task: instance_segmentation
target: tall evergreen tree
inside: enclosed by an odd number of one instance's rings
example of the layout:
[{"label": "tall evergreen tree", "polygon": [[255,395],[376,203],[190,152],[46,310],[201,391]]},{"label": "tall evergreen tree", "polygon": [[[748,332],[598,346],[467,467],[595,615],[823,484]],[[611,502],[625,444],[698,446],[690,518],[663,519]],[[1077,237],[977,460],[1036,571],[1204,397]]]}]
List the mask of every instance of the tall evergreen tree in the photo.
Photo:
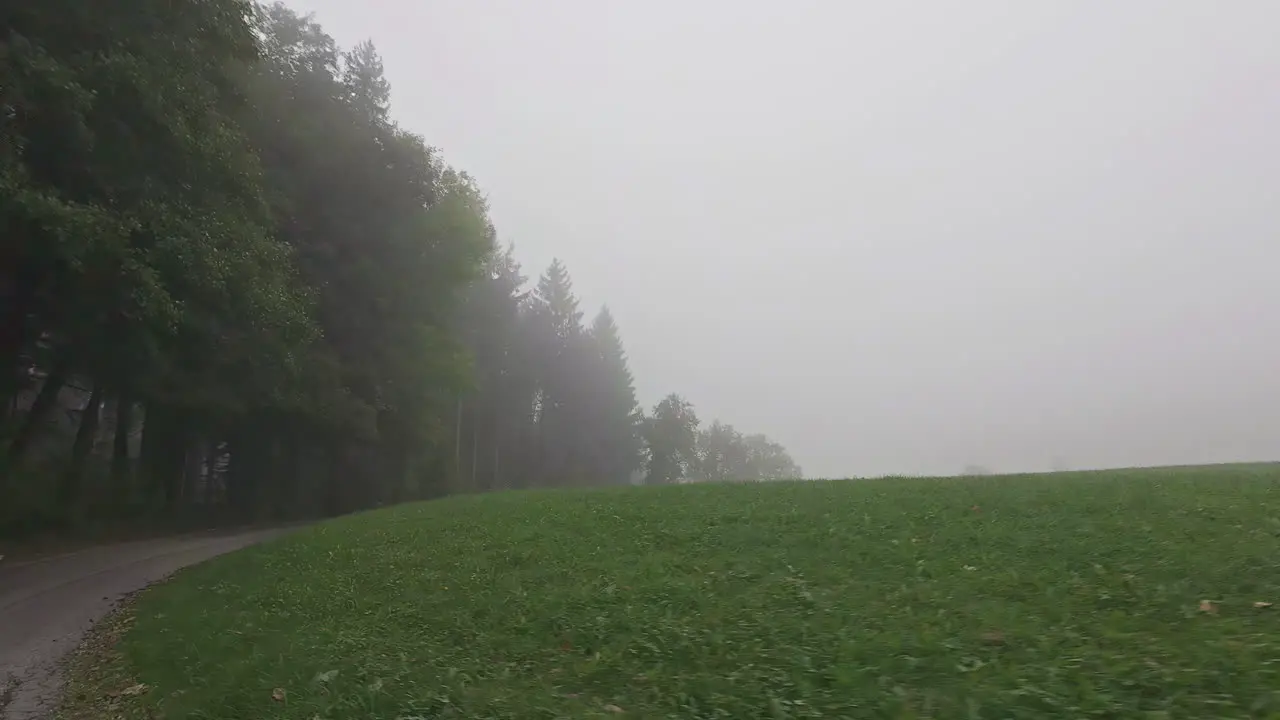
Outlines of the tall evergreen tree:
[{"label": "tall evergreen tree", "polygon": [[554,259],[539,279],[533,298],[533,309],[548,326],[553,337],[560,341],[560,345],[553,347],[556,352],[567,352],[569,342],[582,334],[582,314],[567,267],[558,259]]},{"label": "tall evergreen tree", "polygon": [[468,391],[460,396],[454,447],[456,483],[472,489],[497,489],[523,486],[528,483],[529,449],[534,433],[533,413],[536,379],[531,365],[526,324],[528,315],[522,306],[529,294],[524,288],[525,280],[511,245],[489,258],[486,275],[470,287],[458,318],[458,331],[465,339],[473,361],[472,383]]},{"label": "tall evergreen tree", "polygon": [[539,462],[539,483],[545,485],[577,484],[589,481],[584,475],[585,443],[578,430],[585,425],[585,400],[579,380],[588,346],[581,320],[582,316],[569,273],[558,259],[553,261],[540,278],[529,304],[533,357],[537,380],[536,416],[540,455]]},{"label": "tall evergreen tree", "polygon": [[600,481],[615,484],[626,484],[639,465],[642,440],[640,436],[640,410],[637,402],[633,376],[630,370],[618,327],[606,305],[597,314],[588,333],[589,353],[584,359],[588,367],[582,380],[588,405],[588,424],[580,430],[592,440],[590,473]]},{"label": "tall evergreen tree", "polygon": [[391,87],[385,76],[383,62],[372,42],[367,40],[358,44],[350,51],[342,54],[341,82],[347,101],[359,115],[371,122],[385,124],[389,122]]}]

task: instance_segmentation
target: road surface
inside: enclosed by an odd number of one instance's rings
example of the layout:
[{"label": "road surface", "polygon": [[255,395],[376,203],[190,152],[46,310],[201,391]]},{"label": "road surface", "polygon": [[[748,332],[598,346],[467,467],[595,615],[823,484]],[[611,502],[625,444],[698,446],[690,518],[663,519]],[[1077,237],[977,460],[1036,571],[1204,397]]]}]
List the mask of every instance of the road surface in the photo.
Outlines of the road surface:
[{"label": "road surface", "polygon": [[141,541],[92,548],[64,555],[20,563],[7,563],[0,559],[0,720],[42,720],[53,713],[63,683],[58,672],[59,661],[79,644],[87,630],[123,597],[184,567],[283,534],[284,529],[268,529]]}]

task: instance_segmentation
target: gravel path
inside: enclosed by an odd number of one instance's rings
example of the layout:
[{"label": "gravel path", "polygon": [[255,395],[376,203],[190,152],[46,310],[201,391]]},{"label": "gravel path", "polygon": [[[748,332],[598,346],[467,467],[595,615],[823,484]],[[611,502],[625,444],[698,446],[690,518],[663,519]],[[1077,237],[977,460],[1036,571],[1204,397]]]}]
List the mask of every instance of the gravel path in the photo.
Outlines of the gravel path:
[{"label": "gravel path", "polygon": [[221,533],[142,541],[97,547],[54,557],[19,563],[0,562],[0,720],[42,720],[53,712],[63,682],[58,674],[59,661],[79,644],[87,630],[124,596],[189,565],[286,533],[285,528]]}]

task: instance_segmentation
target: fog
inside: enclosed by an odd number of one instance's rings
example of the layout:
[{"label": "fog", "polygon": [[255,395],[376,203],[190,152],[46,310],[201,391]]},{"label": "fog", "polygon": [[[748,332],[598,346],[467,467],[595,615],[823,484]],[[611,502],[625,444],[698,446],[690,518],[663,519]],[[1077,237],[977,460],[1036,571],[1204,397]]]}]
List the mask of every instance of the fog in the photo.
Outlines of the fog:
[{"label": "fog", "polygon": [[676,390],[693,402],[706,422],[717,416],[783,442],[810,476],[957,472],[970,463],[1001,471],[1280,459],[1280,242],[1280,79],[1280,3],[1260,1],[944,2],[513,0],[295,0],[345,46],[371,37],[385,59],[395,117],[476,177],[489,194],[494,220],[533,277],[555,256],[566,262],[588,314],[607,301],[622,328],[642,405]]}]

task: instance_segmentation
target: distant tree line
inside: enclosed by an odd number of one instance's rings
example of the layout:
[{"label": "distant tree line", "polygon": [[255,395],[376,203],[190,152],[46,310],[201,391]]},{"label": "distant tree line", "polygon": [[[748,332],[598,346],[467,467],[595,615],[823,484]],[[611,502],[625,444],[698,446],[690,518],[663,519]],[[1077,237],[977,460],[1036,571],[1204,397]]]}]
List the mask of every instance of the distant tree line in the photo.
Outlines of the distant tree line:
[{"label": "distant tree line", "polygon": [[617,325],[606,308],[585,328],[566,267],[554,262],[530,291],[510,247],[502,248],[476,183],[388,116],[390,92],[377,51],[367,42],[345,52],[308,16],[243,0],[140,0],[124,3],[41,0],[7,5],[0,42],[0,418],[0,533],[13,534],[104,517],[177,517],[197,511],[240,520],[309,517],[460,491],[688,478],[775,475],[785,451],[761,437],[742,438],[723,425],[700,432],[687,403],[668,397],[647,420],[639,409]]},{"label": "distant tree line", "polygon": [[702,427],[693,405],[677,394],[671,394],[659,402],[641,424],[641,434],[646,452],[644,481],[651,484],[697,481],[759,481],[801,478],[802,471],[782,445],[761,434],[743,434],[730,425],[715,419],[708,427]]}]

